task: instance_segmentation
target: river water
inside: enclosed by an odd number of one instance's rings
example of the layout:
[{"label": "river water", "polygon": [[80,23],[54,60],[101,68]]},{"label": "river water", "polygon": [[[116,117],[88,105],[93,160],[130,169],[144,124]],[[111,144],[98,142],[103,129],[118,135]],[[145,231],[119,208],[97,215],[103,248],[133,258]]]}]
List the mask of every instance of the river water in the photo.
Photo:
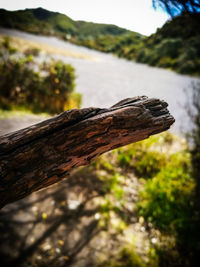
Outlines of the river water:
[{"label": "river water", "polygon": [[0,33],[15,36],[33,41],[41,42],[70,51],[84,54],[90,56],[86,59],[54,55],[55,58],[61,59],[66,62],[71,63],[75,68],[77,77],[76,82],[76,91],[81,93],[83,96],[83,100],[82,107],[94,106],[101,107],[108,107],[114,104],[118,101],[125,98],[141,95],[145,95],[149,97],[159,98],[165,100],[169,105],[169,110],[176,120],[175,124],[172,126],[171,130],[176,133],[179,134],[190,129],[190,121],[187,115],[185,106],[188,100],[186,92],[189,93],[191,88],[191,82],[199,80],[199,79],[184,75],[180,75],[168,70],[148,66],[123,59],[120,59],[114,56],[71,44],[53,37],[47,37],[30,34],[14,30],[10,30],[0,29]]}]

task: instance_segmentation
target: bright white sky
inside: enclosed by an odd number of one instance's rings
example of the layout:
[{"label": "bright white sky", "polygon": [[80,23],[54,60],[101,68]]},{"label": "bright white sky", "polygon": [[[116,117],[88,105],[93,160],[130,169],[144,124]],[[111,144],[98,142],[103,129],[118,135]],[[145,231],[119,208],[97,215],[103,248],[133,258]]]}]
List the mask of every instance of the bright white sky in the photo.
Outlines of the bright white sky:
[{"label": "bright white sky", "polygon": [[132,30],[143,34],[148,35],[155,32],[157,28],[162,26],[166,21],[170,17],[160,9],[155,11],[152,7],[152,0],[0,0],[0,7],[9,10],[15,10],[29,8],[33,8],[42,7],[49,10],[58,12],[63,13],[75,20],[82,20],[95,22],[102,23],[114,24],[124,28]]}]

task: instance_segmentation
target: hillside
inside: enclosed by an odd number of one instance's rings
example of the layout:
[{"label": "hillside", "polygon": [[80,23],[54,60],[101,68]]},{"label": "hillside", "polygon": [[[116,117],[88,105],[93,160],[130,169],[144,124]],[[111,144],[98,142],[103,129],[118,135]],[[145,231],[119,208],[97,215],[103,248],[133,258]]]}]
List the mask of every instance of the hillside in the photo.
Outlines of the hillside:
[{"label": "hillside", "polygon": [[174,70],[179,73],[200,76],[200,13],[195,14],[184,14],[169,21],[164,24],[162,28],[158,29],[156,33],[148,37],[145,37],[135,33],[131,33],[115,37],[111,36],[100,36],[89,40],[85,38],[80,44],[106,52],[111,52],[120,57],[158,67],[166,68]]},{"label": "hillside", "polygon": [[127,30],[114,25],[107,24],[103,24],[81,21],[75,21],[63,14],[46,10],[41,8],[29,9],[10,12],[0,8],[0,25],[1,27],[18,29],[24,31],[38,34],[53,35],[79,45],[84,46],[108,53],[112,53],[120,57],[154,66],[171,69],[183,74],[187,74],[200,76],[200,14],[184,14],[166,22],[162,28],[158,29],[156,33],[146,37],[138,33]]},{"label": "hillside", "polygon": [[8,28],[13,28],[30,32],[35,33],[51,35],[58,35],[64,38],[68,34],[78,37],[85,37],[90,35],[95,36],[102,34],[116,35],[120,35],[128,33],[129,31],[114,25],[93,23],[81,21],[75,21],[63,14],[46,10],[42,8],[35,9],[28,9],[16,11],[8,11],[0,8],[0,26]]},{"label": "hillside", "polygon": [[63,34],[65,28],[66,32],[74,33],[76,29],[73,21],[68,17],[64,15],[52,12],[40,8],[36,9],[30,9],[15,11],[8,11],[0,8],[0,24],[2,27],[11,28],[17,29],[33,33],[48,34]]},{"label": "hillside", "polygon": [[8,11],[0,8],[0,26],[5,28],[9,28],[16,29],[36,34],[53,35],[79,45],[85,46],[87,47],[105,52],[115,52],[117,48],[118,43],[125,38],[126,39],[127,37],[136,40],[136,41],[143,38],[143,35],[119,27],[115,25],[108,24],[104,24],[81,21],[75,21],[63,14],[46,10],[42,8],[35,9],[28,9],[16,11]]},{"label": "hillside", "polygon": [[145,39],[143,46],[140,50],[139,48],[136,58],[138,62],[146,63],[150,65],[155,66],[173,69],[180,73],[187,74],[193,74],[199,76],[200,74],[200,13],[195,14],[184,14],[178,17],[176,17],[164,24],[162,28],[158,29],[156,33]]}]

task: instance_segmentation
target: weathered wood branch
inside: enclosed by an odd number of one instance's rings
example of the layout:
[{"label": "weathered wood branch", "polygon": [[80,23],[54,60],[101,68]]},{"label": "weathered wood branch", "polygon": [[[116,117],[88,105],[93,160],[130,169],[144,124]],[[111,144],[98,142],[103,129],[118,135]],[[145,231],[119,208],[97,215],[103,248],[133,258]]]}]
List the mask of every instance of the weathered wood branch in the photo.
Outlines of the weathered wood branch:
[{"label": "weathered wood branch", "polygon": [[121,101],[109,109],[91,108],[69,110],[57,116],[27,128],[0,137],[0,207],[24,197],[33,192],[57,182],[64,178],[74,167],[89,164],[91,160],[96,158],[103,153],[118,147],[147,138],[151,135],[167,130],[174,121],[174,118],[168,112],[166,103],[157,99],[149,99],[146,97],[135,97]]}]

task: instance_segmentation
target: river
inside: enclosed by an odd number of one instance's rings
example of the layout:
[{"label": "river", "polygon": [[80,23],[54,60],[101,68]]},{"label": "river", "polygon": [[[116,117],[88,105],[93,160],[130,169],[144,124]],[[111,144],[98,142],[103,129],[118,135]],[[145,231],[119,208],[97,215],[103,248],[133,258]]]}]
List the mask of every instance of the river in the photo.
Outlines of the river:
[{"label": "river", "polygon": [[191,92],[191,82],[199,80],[199,79],[184,75],[180,75],[172,71],[148,66],[123,59],[120,59],[112,55],[103,53],[75,45],[69,43],[58,39],[54,37],[48,37],[30,34],[14,30],[10,30],[0,29],[0,33],[1,33],[47,44],[74,52],[80,53],[90,56],[87,58],[82,58],[66,57],[58,55],[53,55],[56,58],[72,64],[75,68],[77,77],[76,82],[76,91],[81,93],[83,96],[83,100],[82,107],[94,106],[103,107],[108,107],[114,104],[121,99],[141,95],[145,95],[149,97],[159,98],[165,100],[169,105],[169,110],[176,120],[175,124],[172,127],[172,132],[179,134],[184,131],[189,131],[190,127],[190,121],[187,114],[185,106],[188,100],[186,93]]}]

